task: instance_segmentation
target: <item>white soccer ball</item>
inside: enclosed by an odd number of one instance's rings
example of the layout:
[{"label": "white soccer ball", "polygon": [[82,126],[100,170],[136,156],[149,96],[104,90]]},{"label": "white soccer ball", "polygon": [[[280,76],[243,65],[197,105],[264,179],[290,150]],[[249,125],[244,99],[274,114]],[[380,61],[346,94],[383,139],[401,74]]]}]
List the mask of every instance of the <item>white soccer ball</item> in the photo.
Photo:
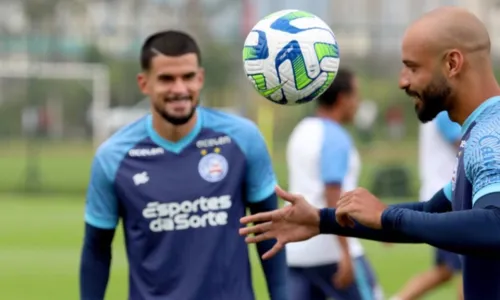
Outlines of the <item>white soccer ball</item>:
[{"label": "white soccer ball", "polygon": [[308,12],[297,10],[283,10],[274,13],[260,20],[252,29],[245,40],[243,53],[244,69],[248,78],[258,92],[267,99],[281,105],[295,105],[310,102],[322,94],[334,80],[339,67],[340,59],[338,45],[334,33],[327,24],[318,17]]}]

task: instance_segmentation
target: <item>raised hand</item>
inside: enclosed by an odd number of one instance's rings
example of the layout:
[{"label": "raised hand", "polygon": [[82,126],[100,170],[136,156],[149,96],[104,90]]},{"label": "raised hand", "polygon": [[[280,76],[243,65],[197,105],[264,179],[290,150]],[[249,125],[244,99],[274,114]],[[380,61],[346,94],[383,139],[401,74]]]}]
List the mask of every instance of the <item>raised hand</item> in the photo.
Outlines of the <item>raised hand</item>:
[{"label": "raised hand", "polygon": [[[286,244],[290,242],[296,242],[306,240],[314,236],[319,234],[319,223],[320,219],[319,210],[310,205],[302,196],[289,193],[283,190],[279,187],[276,187],[276,192],[279,197],[292,204],[276,210],[243,217],[240,221],[243,224],[255,223],[253,226],[241,228],[239,231],[240,235],[246,236],[246,243],[257,243],[265,240],[276,239],[277,241],[273,248],[264,254],[262,258],[267,260],[283,249]],[[246,235],[253,234],[255,236],[248,236]]]}]

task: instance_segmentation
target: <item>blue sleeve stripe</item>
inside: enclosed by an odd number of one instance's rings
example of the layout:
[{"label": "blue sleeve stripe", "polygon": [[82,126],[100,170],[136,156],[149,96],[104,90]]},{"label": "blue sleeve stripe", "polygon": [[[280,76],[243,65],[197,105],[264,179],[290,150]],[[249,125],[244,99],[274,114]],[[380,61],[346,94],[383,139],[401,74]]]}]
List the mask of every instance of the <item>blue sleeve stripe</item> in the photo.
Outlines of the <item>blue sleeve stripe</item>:
[{"label": "blue sleeve stripe", "polygon": [[452,200],[452,187],[451,182],[447,184],[443,189],[444,194],[449,201],[451,202]]},{"label": "blue sleeve stripe", "polygon": [[247,201],[251,203],[256,203],[266,199],[275,192],[275,188],[277,184],[277,182],[274,178],[274,180],[270,182],[265,186],[263,188],[258,190],[253,193],[249,194],[248,197]]},{"label": "blue sleeve stripe", "polygon": [[117,225],[118,221],[118,220],[105,219],[96,217],[91,214],[87,212],[86,214],[85,212],[85,222],[95,227],[102,229],[115,229]]},{"label": "blue sleeve stripe", "polygon": [[474,205],[478,199],[479,199],[484,196],[489,194],[496,193],[500,192],[500,183],[493,183],[495,184],[491,184],[482,188],[474,194],[472,201],[473,206]]}]

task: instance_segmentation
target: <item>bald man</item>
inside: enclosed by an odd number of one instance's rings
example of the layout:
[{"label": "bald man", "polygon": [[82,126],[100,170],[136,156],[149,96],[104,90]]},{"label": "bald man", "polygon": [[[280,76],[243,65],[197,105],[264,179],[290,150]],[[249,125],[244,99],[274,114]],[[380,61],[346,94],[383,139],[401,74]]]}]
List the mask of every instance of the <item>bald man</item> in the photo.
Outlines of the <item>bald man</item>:
[{"label": "bald man", "polygon": [[278,239],[274,247],[262,257],[267,258],[272,257],[288,243],[305,240],[319,234],[334,234],[397,243],[426,243],[435,247],[460,254],[463,268],[464,299],[469,300],[481,300],[500,299],[500,88],[493,73],[490,55],[490,41],[485,25],[471,13],[461,8],[445,7],[430,12],[410,26],[404,36],[402,47],[403,68],[400,77],[400,87],[414,99],[416,114],[422,122],[432,121],[441,111],[448,111],[451,120],[462,125],[462,135],[455,168],[451,181],[428,201],[387,206],[365,189],[359,189],[343,194],[336,208],[315,209],[303,197],[276,188],[278,196],[293,204],[280,209],[241,218],[242,224],[262,222],[239,230],[242,235],[257,234],[246,238],[248,244],[271,239]]}]

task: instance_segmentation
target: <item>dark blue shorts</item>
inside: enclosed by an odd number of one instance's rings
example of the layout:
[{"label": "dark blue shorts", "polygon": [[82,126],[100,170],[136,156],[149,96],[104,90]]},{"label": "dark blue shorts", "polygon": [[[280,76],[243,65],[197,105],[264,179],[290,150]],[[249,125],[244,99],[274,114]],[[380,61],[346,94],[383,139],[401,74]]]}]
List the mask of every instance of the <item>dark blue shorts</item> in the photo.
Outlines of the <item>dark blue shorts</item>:
[{"label": "dark blue shorts", "polygon": [[434,248],[435,254],[435,265],[444,265],[450,269],[452,271],[456,273],[461,271],[462,267],[460,255],[457,254],[452,252],[448,252],[448,251],[436,248]]},{"label": "dark blue shorts", "polygon": [[288,286],[289,290],[289,300],[325,300],[328,298],[333,298],[336,300],[373,300],[382,299],[382,292],[376,280],[375,275],[368,261],[363,257],[359,257],[353,261],[355,270],[355,281],[350,287],[341,290],[334,287],[332,279],[337,270],[337,264],[331,264],[319,266],[302,268],[290,267],[288,272],[289,276]]}]

